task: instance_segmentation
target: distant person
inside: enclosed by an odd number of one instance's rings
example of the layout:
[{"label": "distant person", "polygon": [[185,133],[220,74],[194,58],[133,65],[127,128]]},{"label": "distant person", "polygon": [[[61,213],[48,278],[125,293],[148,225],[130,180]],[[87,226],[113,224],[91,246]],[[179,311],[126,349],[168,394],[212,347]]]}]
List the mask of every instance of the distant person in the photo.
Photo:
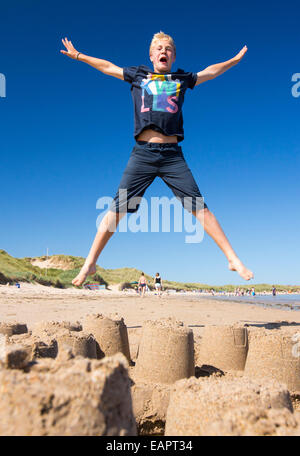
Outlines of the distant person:
[{"label": "distant person", "polygon": [[[203,201],[200,191],[178,143],[184,139],[182,107],[187,90],[218,77],[242,60],[247,51],[246,45],[233,57],[226,61],[211,65],[197,72],[187,72],[181,69],[170,71],[176,59],[176,47],[172,37],[160,31],[154,35],[149,48],[149,56],[154,69],[141,65],[122,68],[109,61],[89,56],[79,52],[67,38],[61,40],[66,49],[60,52],[72,59],[88,64],[106,75],[125,81],[130,84],[134,103],[135,123],[134,137],[136,141],[111,207],[102,220],[89,253],[80,272],[71,282],[76,286],[81,286],[88,276],[96,273],[96,262],[103,249],[115,231],[122,217],[127,213],[133,213],[137,211],[142,197],[156,177],[161,177],[187,210],[194,215],[225,255],[228,261],[228,268],[238,273],[245,280],[253,279],[253,274],[238,257],[215,216]],[[117,121],[114,125],[114,131],[110,139],[119,134],[125,120],[119,114],[118,107],[115,107]],[[132,53],[135,47],[132,43]]]},{"label": "distant person", "polygon": [[141,293],[141,296],[144,297],[146,289],[147,282],[145,276],[143,272],[142,271],[139,281],[139,289]]},{"label": "distant person", "polygon": [[274,285],[272,288],[272,295],[275,296],[276,296],[276,288]]},{"label": "distant person", "polygon": [[156,292],[157,290],[158,296],[161,296],[162,292],[162,280],[159,273],[157,272],[154,279],[154,285]]},{"label": "distant person", "polygon": [[251,290],[251,295],[254,296],[255,296],[255,290],[254,286]]}]

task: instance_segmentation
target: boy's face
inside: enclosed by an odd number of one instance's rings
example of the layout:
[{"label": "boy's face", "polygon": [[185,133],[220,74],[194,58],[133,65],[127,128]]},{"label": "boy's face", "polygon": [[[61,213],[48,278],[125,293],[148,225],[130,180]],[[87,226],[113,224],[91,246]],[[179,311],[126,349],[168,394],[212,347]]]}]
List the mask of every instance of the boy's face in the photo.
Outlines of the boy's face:
[{"label": "boy's face", "polygon": [[174,49],[172,45],[168,39],[162,39],[154,42],[154,43],[151,49],[150,55],[150,59],[153,64],[154,72],[161,73],[165,74],[170,72],[173,64],[175,60],[175,54]]}]

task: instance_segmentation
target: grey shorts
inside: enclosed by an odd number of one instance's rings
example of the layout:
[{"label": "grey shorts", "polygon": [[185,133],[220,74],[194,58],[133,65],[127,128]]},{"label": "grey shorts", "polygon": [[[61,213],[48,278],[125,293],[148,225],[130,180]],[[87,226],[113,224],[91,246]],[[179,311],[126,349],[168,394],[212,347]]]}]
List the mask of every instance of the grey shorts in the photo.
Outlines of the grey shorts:
[{"label": "grey shorts", "polygon": [[132,213],[137,211],[139,207],[140,201],[148,187],[149,187],[156,177],[160,177],[168,186],[183,205],[189,212],[196,211],[207,207],[191,172],[184,158],[181,147],[174,143],[154,143],[137,141],[132,151],[117,192],[110,209],[116,212],[125,212]]}]

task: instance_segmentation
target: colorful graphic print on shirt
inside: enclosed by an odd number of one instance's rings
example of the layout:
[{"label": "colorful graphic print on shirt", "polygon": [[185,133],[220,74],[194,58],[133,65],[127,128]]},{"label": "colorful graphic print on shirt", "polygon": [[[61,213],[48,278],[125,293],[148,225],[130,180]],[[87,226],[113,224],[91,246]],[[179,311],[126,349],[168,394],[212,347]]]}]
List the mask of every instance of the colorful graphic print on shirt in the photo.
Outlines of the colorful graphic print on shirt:
[{"label": "colorful graphic print on shirt", "polygon": [[[160,75],[149,73],[147,77],[141,81],[142,95],[142,101],[141,112],[156,111],[168,112],[174,114],[178,111],[178,107],[177,103],[180,91],[181,82],[178,80],[172,80],[170,74],[166,75]],[[145,106],[145,90],[149,95],[153,96],[152,107],[148,106]]]}]

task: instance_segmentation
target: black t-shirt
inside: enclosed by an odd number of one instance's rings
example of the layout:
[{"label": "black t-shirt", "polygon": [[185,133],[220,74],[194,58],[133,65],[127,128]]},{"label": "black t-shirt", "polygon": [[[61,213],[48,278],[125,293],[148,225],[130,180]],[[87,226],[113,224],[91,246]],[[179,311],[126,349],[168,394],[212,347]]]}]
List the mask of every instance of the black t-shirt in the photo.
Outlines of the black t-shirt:
[{"label": "black t-shirt", "polygon": [[182,108],[185,92],[188,88],[193,89],[197,80],[197,73],[185,72],[179,68],[175,73],[163,74],[154,73],[149,67],[143,66],[136,66],[123,68],[124,80],[131,84],[131,89],[134,105],[134,112],[135,124],[134,133],[135,139],[144,130],[150,128],[163,134],[169,136],[177,135],[179,141],[184,140]]}]

